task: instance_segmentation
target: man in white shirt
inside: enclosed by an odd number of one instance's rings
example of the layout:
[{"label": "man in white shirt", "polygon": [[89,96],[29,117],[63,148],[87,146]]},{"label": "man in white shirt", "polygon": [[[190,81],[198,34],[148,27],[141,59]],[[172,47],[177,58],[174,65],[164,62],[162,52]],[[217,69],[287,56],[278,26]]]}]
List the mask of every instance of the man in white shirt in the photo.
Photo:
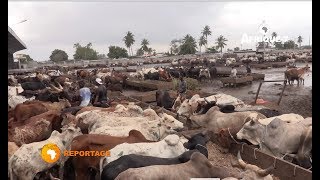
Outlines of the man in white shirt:
[{"label": "man in white shirt", "polygon": [[236,77],[237,71],[232,65],[232,69],[231,72],[230,77]]}]

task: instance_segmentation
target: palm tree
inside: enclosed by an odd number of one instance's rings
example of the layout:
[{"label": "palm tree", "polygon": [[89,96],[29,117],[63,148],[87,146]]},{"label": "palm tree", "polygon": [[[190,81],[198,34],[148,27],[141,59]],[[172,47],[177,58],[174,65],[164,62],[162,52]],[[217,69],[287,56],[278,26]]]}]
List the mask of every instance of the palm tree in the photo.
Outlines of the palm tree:
[{"label": "palm tree", "polygon": [[[203,36],[207,37],[206,38],[206,42],[207,40],[207,38],[210,34],[211,36],[212,31],[211,33],[210,28],[208,25],[206,25],[203,30],[202,32]],[[205,47],[207,48],[207,43],[205,43]]]},{"label": "palm tree", "polygon": [[143,51],[148,52],[149,48],[148,49],[149,41],[147,39],[143,39],[141,43],[141,47],[142,45],[141,49],[142,47]]},{"label": "palm tree", "polygon": [[297,43],[298,41],[299,44],[300,49],[301,47],[302,39],[303,39],[299,34],[298,39]]},{"label": "palm tree", "polygon": [[132,45],[133,45],[135,41],[134,38],[134,36],[129,30],[126,35],[123,39],[123,42],[124,40],[126,46],[128,49],[129,55],[130,53],[130,48],[131,50],[131,54],[133,57]]},{"label": "palm tree", "polygon": [[275,32],[272,33],[272,38],[275,37],[276,38],[277,37],[277,33]]},{"label": "palm tree", "polygon": [[202,35],[199,40],[200,54],[201,52],[201,46],[203,46],[203,45],[207,44],[207,42],[206,38]]},{"label": "palm tree", "polygon": [[191,35],[187,34],[183,39],[182,41],[182,45],[180,46],[180,50],[179,54],[194,54],[196,51],[197,45],[196,41]]},{"label": "palm tree", "polygon": [[226,43],[224,42],[229,41],[221,35],[217,38],[216,43],[218,48],[222,48],[220,49],[220,53],[222,53],[222,50],[226,44]]}]

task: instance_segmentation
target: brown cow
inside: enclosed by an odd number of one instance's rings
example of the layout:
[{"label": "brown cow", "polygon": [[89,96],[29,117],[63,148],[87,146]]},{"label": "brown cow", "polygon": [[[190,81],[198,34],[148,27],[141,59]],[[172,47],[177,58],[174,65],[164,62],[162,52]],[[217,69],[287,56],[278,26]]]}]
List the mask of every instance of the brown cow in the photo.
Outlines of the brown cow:
[{"label": "brown cow", "polygon": [[10,123],[9,121],[8,128],[8,140],[15,142],[19,147],[23,144],[27,144],[28,143],[41,141],[48,138],[53,130],[57,130],[60,131],[62,118],[60,116],[60,112],[56,111],[49,111],[33,117],[27,119],[24,123],[20,122]]},{"label": "brown cow", "polygon": [[172,82],[172,77],[171,76],[167,71],[163,70],[159,70],[158,73],[159,71],[159,76],[160,80],[163,79],[166,81],[170,82],[171,80]]},{"label": "brown cow", "polygon": [[31,117],[41,114],[50,110],[53,110],[60,111],[64,108],[69,107],[71,107],[71,105],[68,100],[63,99],[58,102],[51,103],[51,102],[34,101],[31,103],[18,104],[15,108],[14,111],[14,120],[18,122],[22,122]]},{"label": "brown cow", "polygon": [[288,81],[289,85],[291,85],[291,81],[293,85],[294,80],[297,80],[298,84],[299,87],[299,81],[300,83],[301,79],[306,72],[309,71],[310,67],[309,68],[308,63],[305,67],[301,68],[293,68],[289,69],[284,72],[286,81]]},{"label": "brown cow", "polygon": [[[132,130],[129,132],[129,136],[125,137],[118,137],[106,135],[94,134],[86,134],[78,136],[74,138],[71,144],[71,151],[98,151],[109,150],[120,144],[125,143],[129,143],[150,142],[154,141],[147,140],[142,134],[142,133],[136,130]],[[97,169],[98,171],[99,167],[100,157],[78,157],[76,156],[71,160],[75,170],[75,176],[77,180],[85,180],[89,179],[90,174],[88,172],[90,168]]]},{"label": "brown cow", "polygon": [[91,74],[89,71],[85,70],[78,70],[77,73],[77,77],[79,77],[83,79],[89,78]]},{"label": "brown cow", "polygon": [[10,158],[19,148],[16,144],[15,142],[8,142],[8,159],[10,159]]}]

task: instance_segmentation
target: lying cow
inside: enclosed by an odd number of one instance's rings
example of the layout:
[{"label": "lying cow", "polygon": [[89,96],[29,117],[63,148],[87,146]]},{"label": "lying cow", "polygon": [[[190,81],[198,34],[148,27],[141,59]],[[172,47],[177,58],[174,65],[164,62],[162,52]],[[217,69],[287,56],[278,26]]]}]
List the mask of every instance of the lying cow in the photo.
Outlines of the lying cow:
[{"label": "lying cow", "polygon": [[8,159],[10,159],[10,158],[19,148],[16,144],[15,142],[8,142]]},{"label": "lying cow", "polygon": [[[303,134],[307,132],[306,129],[311,126],[306,125],[308,120],[305,120],[294,123],[288,123],[279,119],[280,118],[276,118],[269,123],[270,124],[265,125],[254,119],[246,123],[243,127],[237,134],[237,139],[243,139],[247,140],[254,145],[259,145],[263,152],[267,153],[274,156],[281,158],[286,154],[292,154],[297,153],[299,149],[301,144],[299,140],[303,135]],[[307,143],[306,145],[310,146],[312,143]],[[304,147],[304,148],[312,149],[308,147]]]},{"label": "lying cow", "polygon": [[44,162],[39,153],[43,146],[49,143],[53,143],[57,145],[62,153],[69,148],[72,139],[77,136],[81,134],[79,129],[71,126],[62,130],[62,134],[57,131],[53,131],[51,135],[47,140],[23,145],[15,152],[9,160],[9,173],[10,179],[30,180],[34,178],[37,173],[41,172],[50,168],[57,164],[60,165],[60,169],[59,173],[61,178],[62,178],[64,162],[67,160],[67,157],[61,156],[57,162],[53,163]]},{"label": "lying cow", "polygon": [[220,129],[237,127],[241,126],[245,123],[253,118],[259,119],[263,119],[266,118],[265,116],[260,113],[252,111],[243,112],[225,113],[221,112],[217,106],[213,106],[206,114],[200,115],[194,115],[190,116],[190,119],[192,123],[201,127],[205,127],[215,133],[219,132]]},{"label": "lying cow", "polygon": [[37,90],[41,90],[46,88],[47,87],[46,84],[48,83],[42,82],[25,82],[21,84],[22,88],[25,90],[33,90],[33,91]]},{"label": "lying cow", "polygon": [[149,166],[154,165],[167,165],[184,163],[190,160],[191,155],[195,152],[199,152],[206,156],[208,159],[208,152],[205,146],[207,141],[203,134],[199,133],[199,134],[194,135],[188,142],[184,144],[185,147],[189,149],[195,149],[193,150],[187,151],[182,154],[179,156],[172,158],[163,158],[148,156],[139,155],[133,154],[125,155],[114,161],[108,164],[104,167],[101,175],[101,179],[106,180],[112,180],[116,178],[120,173],[130,168],[136,168]]},{"label": "lying cow", "polygon": [[232,176],[225,167],[219,167],[212,165],[206,157],[198,152],[194,152],[191,156],[190,160],[186,163],[171,165],[158,165],[150,166],[139,168],[132,168],[125,171],[121,173],[117,176],[115,180],[139,179],[144,180],[144,179],[148,180],[150,179],[154,180],[169,179],[177,179],[178,176],[179,179],[202,178],[221,178],[232,177]]},{"label": "lying cow", "polygon": [[[152,142],[146,139],[138,130],[132,130],[129,132],[129,136],[123,137],[119,137],[106,135],[92,134],[85,134],[74,138],[71,144],[71,150],[79,151],[82,150],[95,150],[99,151],[104,150],[109,150],[120,144],[125,143]],[[81,179],[85,180],[89,179],[90,175],[89,170],[90,168],[99,169],[99,157],[72,157],[72,163],[75,171],[75,175],[76,179],[81,180]]]},{"label": "lying cow", "polygon": [[185,147],[183,145],[179,136],[175,135],[168,135],[167,137],[162,140],[158,142],[148,143],[136,143],[132,144],[124,143],[119,145],[115,147],[110,150],[110,157],[106,157],[100,161],[106,161],[107,164],[116,160],[122,156],[124,155],[133,154],[152,156],[164,158],[172,158],[180,155],[186,151]]}]

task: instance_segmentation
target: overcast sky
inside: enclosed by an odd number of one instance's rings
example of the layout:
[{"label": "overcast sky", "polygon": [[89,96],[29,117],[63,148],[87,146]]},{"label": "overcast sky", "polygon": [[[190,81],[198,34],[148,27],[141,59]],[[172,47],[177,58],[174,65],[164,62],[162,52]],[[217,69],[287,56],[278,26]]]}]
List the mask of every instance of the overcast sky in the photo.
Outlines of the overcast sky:
[{"label": "overcast sky", "polygon": [[[140,46],[141,41],[144,37],[149,40],[150,46],[158,52],[165,52],[169,50],[170,41],[175,38],[181,38],[187,34],[190,34],[198,40],[201,35],[201,30],[205,25],[209,25],[212,31],[212,35],[208,37],[208,42],[209,46],[215,45],[215,41],[220,34],[228,39],[226,50],[228,48],[240,47],[243,34],[245,33],[249,36],[259,35],[258,28],[264,19],[269,29],[268,33],[277,32],[278,36],[286,36],[296,41],[300,34],[303,38],[303,45],[309,44],[309,38],[312,45],[312,1],[254,2],[135,2],[23,2],[9,1],[8,10],[8,24],[26,45],[28,49],[17,52],[29,54],[34,60],[41,61],[48,60],[51,53],[54,49],[61,49],[67,52],[69,59],[73,59],[73,55],[75,51],[72,45],[78,42],[83,46],[90,42],[93,44],[93,48],[102,54],[107,54],[109,45],[116,45],[125,47],[122,40],[128,30],[134,33],[136,42],[133,47],[134,53]],[[243,43],[242,48],[254,48],[256,43]],[[25,23],[15,24],[25,19],[28,20]]]}]

